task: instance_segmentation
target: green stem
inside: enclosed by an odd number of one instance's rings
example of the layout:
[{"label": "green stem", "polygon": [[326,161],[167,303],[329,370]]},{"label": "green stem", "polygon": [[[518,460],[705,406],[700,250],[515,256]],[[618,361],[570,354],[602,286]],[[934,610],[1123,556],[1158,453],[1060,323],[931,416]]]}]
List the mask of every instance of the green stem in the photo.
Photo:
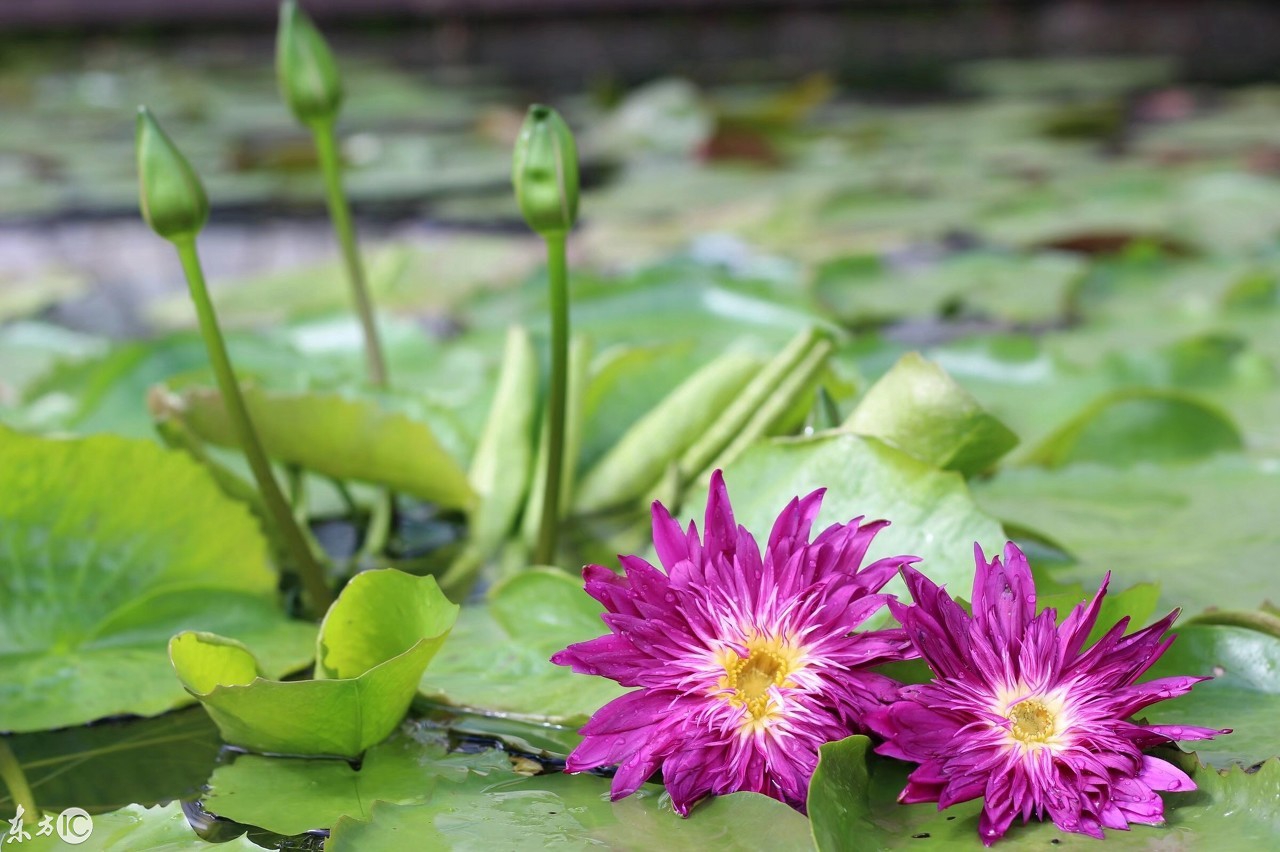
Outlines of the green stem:
[{"label": "green stem", "polygon": [[21,806],[24,812],[24,818],[38,819],[40,814],[33,794],[25,774],[19,762],[9,746],[6,738],[0,736],[0,779],[7,787],[15,805]]},{"label": "green stem", "polygon": [[357,517],[362,513],[350,490],[342,480],[334,478],[329,478],[328,481],[336,490],[353,523]]},{"label": "green stem", "polygon": [[357,560],[370,559],[383,552],[387,544],[394,510],[394,495],[388,490],[382,490],[375,501],[364,532],[364,540],[357,554]]},{"label": "green stem", "polygon": [[387,371],[363,264],[356,240],[349,206],[342,186],[341,167],[332,120],[321,120],[310,125],[314,138],[325,187],[327,205],[335,233],[338,239],[356,304],[356,308],[363,331],[368,372],[371,383],[381,388],[388,385]]},{"label": "green stem", "polygon": [[288,552],[292,556],[310,602],[313,614],[322,615],[333,601],[332,593],[316,560],[279,487],[250,418],[236,379],[206,286],[193,236],[175,242],[197,312],[200,328],[233,430],[251,468],[267,509],[275,524]]},{"label": "green stem", "polygon": [[569,306],[566,251],[566,235],[562,233],[549,233],[544,235],[547,248],[551,319],[551,362],[548,405],[548,460],[538,538],[533,558],[536,564],[551,564],[555,556],[559,517],[559,503],[564,450],[568,362]]}]

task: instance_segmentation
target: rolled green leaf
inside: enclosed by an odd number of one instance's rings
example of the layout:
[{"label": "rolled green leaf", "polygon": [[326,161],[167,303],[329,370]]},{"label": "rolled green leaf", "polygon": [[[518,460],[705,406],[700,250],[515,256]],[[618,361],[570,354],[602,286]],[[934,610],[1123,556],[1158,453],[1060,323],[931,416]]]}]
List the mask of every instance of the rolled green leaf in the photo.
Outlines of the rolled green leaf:
[{"label": "rolled green leaf", "polygon": [[534,455],[535,425],[538,408],[538,359],[527,329],[513,325],[508,331],[502,365],[492,404],[468,474],[471,484],[479,496],[479,503],[471,518],[470,541],[486,556],[496,551],[513,528],[528,491]]},{"label": "rolled green leaf", "polygon": [[403,719],[427,665],[444,642],[457,617],[459,609],[442,595],[433,577],[416,577],[390,568],[357,574],[329,610],[318,632],[316,679],[280,682],[265,679],[253,654],[242,643],[210,633],[183,632],[170,639],[170,661],[186,689],[203,703],[227,743],[266,753],[355,757],[390,734]]},{"label": "rolled green leaf", "polygon": [[193,239],[206,223],[209,213],[208,199],[200,179],[188,161],[165,133],[148,109],[144,106],[139,108],[136,123],[136,150],[139,181],[141,214],[148,225],[161,237],[171,241]]},{"label": "rolled green leaf", "polygon": [[695,478],[700,481],[706,480],[713,470],[723,468],[733,462],[753,443],[766,435],[772,426],[787,414],[789,409],[809,390],[825,366],[827,359],[834,347],[829,340],[819,339],[812,346],[802,361],[790,372],[756,411],[729,444],[702,473]]},{"label": "rolled green leaf", "polygon": [[584,475],[574,507],[578,512],[591,513],[631,503],[645,497],[664,475],[670,462],[676,459],[713,424],[728,405],[741,393],[761,367],[759,359],[746,354],[728,352],[692,375],[627,430],[614,447]]},{"label": "rolled green leaf", "polygon": [[808,328],[798,334],[754,377],[741,394],[734,397],[716,420],[679,458],[679,472],[681,480],[686,484],[698,477],[744,428],[757,412],[773,396],[778,385],[803,362],[812,349],[825,336],[814,328]]},{"label": "rolled green leaf", "polygon": [[573,135],[561,116],[552,107],[536,104],[529,108],[514,149],[512,180],[520,210],[530,228],[541,235],[562,234],[571,229],[577,219],[579,198],[579,175],[577,151]]},{"label": "rolled green leaf", "polygon": [[300,8],[294,0],[284,0],[280,7],[276,56],[278,81],[283,98],[297,118],[305,124],[332,121],[341,106],[343,95],[341,79],[332,54],[325,40],[309,17]]},{"label": "rolled green leaf", "polygon": [[939,366],[914,352],[906,354],[877,382],[869,389],[842,427],[851,431],[881,439],[918,458],[941,468],[969,475],[985,471],[1018,443],[1018,437],[987,410]]}]

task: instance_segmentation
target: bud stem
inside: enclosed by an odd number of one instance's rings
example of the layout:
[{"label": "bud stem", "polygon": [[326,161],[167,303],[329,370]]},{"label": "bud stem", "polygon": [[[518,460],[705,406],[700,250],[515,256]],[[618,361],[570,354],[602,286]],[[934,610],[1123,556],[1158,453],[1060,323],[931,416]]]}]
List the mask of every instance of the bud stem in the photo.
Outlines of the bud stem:
[{"label": "bud stem", "polygon": [[335,233],[338,238],[364,336],[368,373],[371,383],[378,387],[386,387],[388,382],[387,371],[377,328],[363,264],[356,240],[349,206],[342,187],[341,168],[332,118],[308,122],[314,137],[318,158],[324,181],[328,209]]},{"label": "bud stem", "polygon": [[232,367],[207,289],[194,238],[194,236],[174,240],[196,309],[200,328],[230,422],[255,478],[267,509],[299,573],[313,615],[323,615],[334,599],[322,570],[295,519],[279,487],[251,420]]},{"label": "bud stem", "polygon": [[0,779],[8,789],[11,798],[15,805],[22,808],[24,818],[39,820],[40,814],[34,796],[25,773],[4,737],[0,737]]},{"label": "bud stem", "polygon": [[569,314],[566,250],[566,234],[562,232],[549,232],[543,235],[547,250],[547,264],[550,292],[551,332],[551,363],[548,408],[548,460],[538,538],[533,558],[537,564],[551,564],[555,557],[559,518],[560,483],[563,472],[568,362]]}]

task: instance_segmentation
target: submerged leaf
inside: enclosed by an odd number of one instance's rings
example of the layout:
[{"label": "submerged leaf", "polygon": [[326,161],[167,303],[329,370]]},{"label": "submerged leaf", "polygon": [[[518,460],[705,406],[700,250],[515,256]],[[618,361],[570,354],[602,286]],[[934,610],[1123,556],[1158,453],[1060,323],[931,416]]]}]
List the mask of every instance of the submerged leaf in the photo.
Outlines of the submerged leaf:
[{"label": "submerged leaf", "polygon": [[[76,806],[95,814],[137,804],[147,806],[197,794],[202,789],[217,760],[222,744],[215,726],[201,708],[193,707],[147,719],[108,720],[92,725],[6,736],[5,740],[16,756],[43,812],[56,812]],[[15,808],[10,794],[0,786],[0,814],[11,814]]]}]

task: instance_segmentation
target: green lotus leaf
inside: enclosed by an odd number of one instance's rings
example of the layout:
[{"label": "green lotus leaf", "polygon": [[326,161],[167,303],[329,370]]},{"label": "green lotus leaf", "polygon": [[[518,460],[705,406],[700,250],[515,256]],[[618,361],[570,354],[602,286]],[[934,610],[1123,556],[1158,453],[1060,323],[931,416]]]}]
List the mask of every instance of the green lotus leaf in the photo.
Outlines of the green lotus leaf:
[{"label": "green lotus leaf", "polygon": [[[781,509],[793,498],[823,487],[828,488],[814,531],[861,516],[869,520],[888,518],[893,524],[877,536],[863,564],[891,555],[906,554],[920,556],[931,577],[953,589],[969,589],[974,574],[973,545],[976,540],[989,550],[1002,545],[1005,539],[1001,526],[979,509],[959,473],[942,471],[875,439],[840,432],[799,439],[779,439],[758,444],[723,471],[737,522],[764,539]],[[706,498],[704,485],[684,501],[685,513],[700,517]],[[901,580],[895,579],[885,590],[903,594]]]},{"label": "green lotus leaf", "polygon": [[585,677],[548,661],[550,656],[570,644],[586,641],[604,633],[607,629],[600,618],[602,607],[584,592],[582,581],[558,570],[549,568],[529,570],[493,587],[486,606],[464,606],[453,638],[423,677],[420,689],[426,699],[479,712],[575,726],[625,690],[606,678]]},{"label": "green lotus leaf", "polygon": [[475,774],[494,781],[516,779],[509,756],[501,750],[489,749],[475,753],[449,752],[445,734],[407,725],[399,734],[369,749],[356,769],[343,759],[291,758],[241,755],[214,770],[202,805],[218,816],[285,835],[296,835],[313,829],[328,828],[343,816],[367,820],[374,802],[414,803],[429,800],[441,786],[445,797],[453,794],[451,787]]},{"label": "green lotus leaf", "polygon": [[[27,431],[72,431],[78,434],[110,433],[131,437],[152,437],[154,432],[145,402],[148,389],[159,382],[200,379],[211,384],[207,351],[198,333],[181,333],[152,340],[121,342],[104,351],[64,359],[23,388],[22,404],[7,421]],[[330,364],[318,365],[315,358],[305,360],[291,345],[259,335],[229,334],[226,340],[240,379],[276,383],[297,383],[302,369],[310,370],[309,381],[338,381]]]},{"label": "green lotus leaf", "polygon": [[[218,760],[222,742],[208,714],[196,705],[156,717],[108,720],[91,725],[13,735],[4,738],[22,769],[40,808],[46,813],[76,806],[94,814],[116,810],[130,804],[150,805],[199,794]],[[0,814],[11,814],[16,809],[10,793],[0,784]]]},{"label": "green lotus leaf", "polygon": [[[1122,618],[1130,618],[1128,633],[1148,624],[1157,608],[1160,595],[1160,586],[1155,583],[1142,583],[1123,590],[1117,590],[1112,586],[1101,603],[1095,625],[1086,639],[1086,646],[1094,643]],[[1043,592],[1046,584],[1040,580],[1036,601],[1037,612],[1052,606],[1056,611],[1059,625],[1076,606],[1090,601],[1097,590],[1081,587]]]},{"label": "green lotus leaf", "polygon": [[1056,251],[1026,254],[977,251],[962,254],[916,269],[891,269],[876,256],[860,255],[841,257],[818,267],[812,287],[817,300],[847,324],[862,325],[911,316],[943,315],[956,312],[977,313],[1020,322],[1042,322],[1058,318],[1065,312],[1070,288],[1086,269],[1084,262],[1076,256]]},{"label": "green lotus leaf", "polygon": [[261,649],[263,671],[275,677],[307,665],[315,627],[288,619],[277,604],[276,581],[260,529],[244,506],[225,497],[204,469],[180,453],[165,450],[151,442],[107,436],[57,441],[0,429],[0,731],[24,732],[71,726],[119,714],[156,715],[191,700],[173,679],[164,648],[170,637],[180,630],[210,630],[253,643]]},{"label": "green lotus leaf", "polygon": [[[333,394],[272,392],[247,387],[243,396],[268,456],[337,479],[351,479],[376,483],[450,508],[470,508],[476,499],[462,466],[442,445],[429,425],[382,406],[375,401]],[[192,388],[177,397],[165,395],[165,414],[178,416],[202,439],[221,446],[238,446],[234,430],[218,391]]]},{"label": "green lotus leaf", "polygon": [[[961,803],[940,812],[934,803],[898,805],[896,801],[912,765],[872,755],[868,738],[857,736],[823,746],[809,792],[808,806],[814,837],[820,850],[924,848],[983,850],[977,829],[982,799]],[[1165,751],[1160,757],[1177,762],[1196,782],[1198,791],[1165,794],[1165,825],[1133,825],[1129,831],[1106,831],[1108,849],[1252,849],[1272,846],[1280,817],[1280,759],[1268,760],[1254,773],[1235,768],[1224,773],[1198,764],[1194,756]],[[1016,823],[999,843],[1000,849],[1094,849],[1098,841],[1083,835],[1060,832],[1051,822],[1032,821],[1025,826]]]},{"label": "green lotus leaf", "polygon": [[[243,835],[218,843],[207,842],[196,833],[189,822],[180,801],[173,801],[166,805],[148,808],[134,803],[112,812],[93,816],[92,832],[74,847],[61,839],[56,831],[43,836],[38,836],[36,820],[26,820],[25,828],[32,837],[12,845],[15,850],[65,850],[75,848],[92,852],[114,852],[118,850],[147,850],[151,852],[185,852],[204,849],[214,852],[262,852],[262,848]],[[71,828],[83,832],[88,825],[81,820],[70,823]]]},{"label": "green lotus leaf", "polygon": [[457,617],[458,607],[446,599],[432,577],[416,577],[390,568],[360,573],[350,581],[326,615],[318,637],[315,679],[282,682],[265,679],[253,654],[241,642],[208,633],[186,632],[174,636],[169,647],[173,666],[184,686],[204,705],[228,743],[267,753],[356,757],[372,745],[386,738],[404,717],[424,670],[445,640]]},{"label": "green lotus leaf", "polygon": [[936,364],[925,359],[918,353],[912,352],[903,356],[889,372],[870,388],[843,426],[848,430],[880,439],[940,468],[969,474],[982,472],[1016,445],[1018,437],[982,407],[969,393]]},{"label": "green lotus leaf", "polygon": [[1002,471],[996,478],[972,486],[979,505],[1005,522],[1039,532],[1058,543],[1078,562],[1052,568],[1053,579],[1095,588],[1105,572],[1113,570],[1118,583],[1159,582],[1163,609],[1181,605],[1190,615],[1209,607],[1247,610],[1256,608],[1260,600],[1280,600],[1280,581],[1274,568],[1280,533],[1274,522],[1274,507],[1280,499],[1280,481],[1273,462],[1222,453],[1205,460],[1171,467],[1149,463],[1120,468],[1080,463],[1053,470],[1034,468]]},{"label": "green lotus leaf", "polygon": [[1220,452],[1240,450],[1244,443],[1237,427],[1225,413],[1187,393],[1164,389],[1129,389],[1114,391],[1093,402],[1074,418],[1062,426],[1027,456],[1027,460],[1048,467],[1058,467],[1074,461],[1092,461],[1121,467],[1144,461],[1173,462],[1201,458]]},{"label": "green lotus leaf", "polygon": [[1212,678],[1197,685],[1189,694],[1153,705],[1139,714],[1152,723],[1228,728],[1234,732],[1211,741],[1188,743],[1202,761],[1220,767],[1236,764],[1247,767],[1280,755],[1280,737],[1275,722],[1280,713],[1280,638],[1269,633],[1237,626],[1189,622],[1174,626],[1177,639],[1148,673],[1147,677],[1200,676]]},{"label": "green lotus leaf", "polygon": [[744,792],[713,798],[699,805],[687,820],[674,813],[657,785],[647,784],[631,796],[611,803],[606,780],[590,775],[553,774],[505,780],[472,776],[419,804],[374,803],[367,821],[348,816],[338,821],[325,848],[330,852],[378,852],[404,849],[407,842],[417,848],[456,852],[483,852],[500,849],[648,849],[677,850],[710,849],[738,852],[771,849],[800,851],[811,848],[808,821],[789,806],[761,794]]}]

